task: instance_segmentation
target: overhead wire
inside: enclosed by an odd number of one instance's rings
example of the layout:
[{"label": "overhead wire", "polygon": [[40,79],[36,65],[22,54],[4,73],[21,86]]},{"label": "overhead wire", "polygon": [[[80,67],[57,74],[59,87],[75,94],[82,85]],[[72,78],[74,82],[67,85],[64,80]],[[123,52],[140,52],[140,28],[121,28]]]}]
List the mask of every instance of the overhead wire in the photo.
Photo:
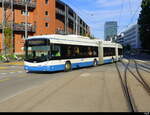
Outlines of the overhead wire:
[{"label": "overhead wire", "polygon": [[[89,26],[91,22],[90,20],[87,20],[95,15],[91,13],[87,13],[86,11],[82,10],[81,9],[78,5],[79,4],[75,4],[77,3],[72,1],[74,0],[69,0],[66,2],[70,3],[68,4],[72,6],[72,4],[74,8],[75,6],[75,12],[77,12],[77,15],[80,16],[81,19],[84,20],[82,19],[86,20],[86,21],[88,24]],[[90,26],[90,27],[93,31],[93,28],[95,31],[94,27]],[[87,14],[85,15],[84,16],[84,17],[81,15],[83,14]],[[79,13],[79,11],[80,11],[80,12]],[[81,14],[81,12],[82,12],[82,13]]]},{"label": "overhead wire", "polygon": [[[90,13],[85,12],[87,11],[81,10],[81,8],[77,5],[79,4],[75,4],[77,3],[72,1],[73,0],[68,0],[69,4],[71,5],[72,4],[74,6],[77,13],[77,16],[78,14],[83,21],[83,19],[86,20],[87,24],[88,23],[90,23],[90,19],[89,21],[88,19],[94,16],[94,14]],[[84,17],[81,15],[85,14],[87,15],[84,15]],[[79,11],[80,11],[80,12],[79,13]],[[82,13],[81,14],[81,12],[82,12]],[[88,24],[88,25],[89,25],[90,24]]]},{"label": "overhead wire", "polygon": [[[118,24],[117,28],[121,28],[117,30],[119,30],[119,33],[123,30],[129,27],[129,26],[134,20],[134,19],[136,16],[140,8],[140,5],[138,6],[134,12],[133,11],[132,7],[131,6],[131,0],[129,0],[129,4],[128,2],[131,15],[131,18],[128,24],[126,25],[121,26],[122,15],[124,10],[124,8],[125,0],[122,0],[122,2],[119,15],[118,20]],[[75,4],[77,3],[72,1],[73,0],[69,1],[71,0],[66,1],[72,6],[72,5],[77,8],[75,8],[75,9],[78,15],[82,16],[82,14],[79,12],[83,12],[82,13],[87,15],[84,15],[83,19],[84,18],[85,20],[89,19],[89,16],[92,17],[95,15],[91,13],[91,14],[84,11],[85,10],[80,10],[79,6],[77,5],[79,4]],[[85,19],[84,17],[86,17]]]},{"label": "overhead wire", "polygon": [[[121,17],[122,17],[123,11],[124,10],[124,2],[126,1],[122,0],[121,9],[120,9],[119,19],[118,19],[118,24],[120,28],[121,22],[120,21],[121,21]],[[119,30],[119,28],[118,29],[119,31],[120,31],[121,29]],[[119,32],[120,33],[120,32]]]},{"label": "overhead wire", "polygon": [[[129,0],[129,8],[131,13],[131,17],[128,24],[123,28],[122,29],[121,31],[122,31],[129,27],[133,22],[136,16],[137,15],[141,5],[138,5],[133,13],[133,9],[131,7],[131,1]],[[122,32],[120,32],[120,33],[121,33]]]}]

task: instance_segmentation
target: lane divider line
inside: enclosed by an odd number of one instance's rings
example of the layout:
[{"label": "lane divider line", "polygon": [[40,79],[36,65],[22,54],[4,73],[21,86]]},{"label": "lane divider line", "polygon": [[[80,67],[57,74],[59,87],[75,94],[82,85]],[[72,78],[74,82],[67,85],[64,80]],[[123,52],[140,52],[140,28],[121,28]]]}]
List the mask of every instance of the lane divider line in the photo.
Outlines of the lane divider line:
[{"label": "lane divider line", "polygon": [[10,80],[12,79],[10,78],[6,78],[1,80],[0,79],[0,83],[3,82]]}]

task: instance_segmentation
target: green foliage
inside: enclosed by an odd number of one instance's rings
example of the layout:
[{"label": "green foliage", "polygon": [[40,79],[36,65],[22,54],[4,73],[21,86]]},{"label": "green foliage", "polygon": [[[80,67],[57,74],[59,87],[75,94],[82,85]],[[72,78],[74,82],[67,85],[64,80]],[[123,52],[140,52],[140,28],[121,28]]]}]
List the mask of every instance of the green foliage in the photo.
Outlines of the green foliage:
[{"label": "green foliage", "polygon": [[8,27],[4,29],[5,41],[4,39],[5,47],[5,52],[9,54],[12,54],[12,38],[11,34],[12,36],[12,32],[11,28]]},{"label": "green foliage", "polygon": [[95,35],[89,35],[88,37],[91,39],[97,39],[93,36]]},{"label": "green foliage", "polygon": [[139,24],[140,36],[142,44],[143,49],[149,49],[150,51],[150,0],[143,0],[142,3],[141,8],[142,6],[142,9],[139,17],[138,24]]},{"label": "green foliage", "polygon": [[[13,55],[8,55],[4,56],[8,58],[9,59],[11,60],[9,61],[13,61],[17,60],[16,57],[19,59],[23,60],[25,57],[24,55],[17,55],[11,54]],[[4,57],[3,59],[2,55],[0,55],[0,61],[4,61]]]},{"label": "green foliage", "polygon": [[6,28],[5,27],[4,32],[5,37],[11,38],[11,34],[12,32],[11,28]]}]

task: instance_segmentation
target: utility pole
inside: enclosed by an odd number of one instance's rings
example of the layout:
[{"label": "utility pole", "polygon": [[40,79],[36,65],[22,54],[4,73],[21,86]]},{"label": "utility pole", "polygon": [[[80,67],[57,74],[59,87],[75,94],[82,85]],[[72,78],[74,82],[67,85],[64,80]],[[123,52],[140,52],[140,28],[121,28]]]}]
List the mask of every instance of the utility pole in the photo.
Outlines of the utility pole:
[{"label": "utility pole", "polygon": [[68,26],[67,22],[68,24],[67,13],[67,6],[65,4],[65,29],[64,33],[66,36],[67,32],[67,27],[68,29],[67,25]]},{"label": "utility pole", "polygon": [[76,13],[76,35],[78,35],[78,15]]},{"label": "utility pole", "polygon": [[5,0],[2,0],[2,55],[6,54],[5,53],[5,46],[4,42],[5,38],[4,32],[5,26],[5,7],[4,9],[5,3],[4,4]]},{"label": "utility pole", "polygon": [[27,39],[28,35],[28,2],[30,1],[26,0],[25,3],[25,39]]},{"label": "utility pole", "polygon": [[12,41],[11,39],[12,47],[12,53],[14,53],[14,31],[13,33],[14,27],[13,29],[14,21],[14,13],[13,4],[13,0],[11,0],[11,14],[12,12],[11,16],[12,14],[11,21],[11,33],[12,31],[11,35]]}]

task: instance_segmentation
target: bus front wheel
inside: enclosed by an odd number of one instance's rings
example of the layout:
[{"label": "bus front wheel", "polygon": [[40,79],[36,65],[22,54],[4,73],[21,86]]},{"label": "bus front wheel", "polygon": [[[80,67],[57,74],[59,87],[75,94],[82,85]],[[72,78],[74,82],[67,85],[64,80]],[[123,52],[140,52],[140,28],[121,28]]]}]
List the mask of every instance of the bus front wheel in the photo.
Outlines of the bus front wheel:
[{"label": "bus front wheel", "polygon": [[71,71],[71,63],[70,62],[66,62],[65,67],[65,72]]}]

